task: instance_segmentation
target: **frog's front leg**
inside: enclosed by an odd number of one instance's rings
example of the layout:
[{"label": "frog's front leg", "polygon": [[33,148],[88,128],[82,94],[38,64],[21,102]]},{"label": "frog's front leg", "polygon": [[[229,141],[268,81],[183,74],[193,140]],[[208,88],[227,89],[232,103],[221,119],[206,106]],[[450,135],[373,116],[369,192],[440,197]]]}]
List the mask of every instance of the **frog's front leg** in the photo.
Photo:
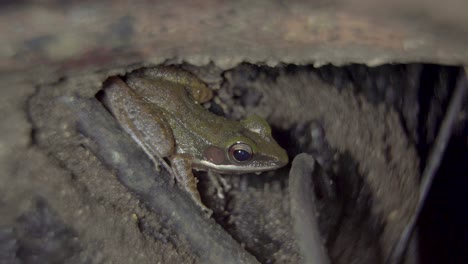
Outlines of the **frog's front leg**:
[{"label": "frog's front leg", "polygon": [[232,187],[224,177],[220,174],[210,170],[209,171],[208,169],[207,174],[211,182],[214,186],[218,198],[223,199],[225,198],[224,193],[225,191],[229,191]]},{"label": "frog's front leg", "polygon": [[212,215],[212,210],[208,208],[202,203],[200,195],[197,188],[198,179],[193,175],[192,168],[192,160],[190,156],[185,154],[175,154],[170,158],[171,160],[172,170],[177,181],[191,196],[192,198],[199,207],[209,215]]}]

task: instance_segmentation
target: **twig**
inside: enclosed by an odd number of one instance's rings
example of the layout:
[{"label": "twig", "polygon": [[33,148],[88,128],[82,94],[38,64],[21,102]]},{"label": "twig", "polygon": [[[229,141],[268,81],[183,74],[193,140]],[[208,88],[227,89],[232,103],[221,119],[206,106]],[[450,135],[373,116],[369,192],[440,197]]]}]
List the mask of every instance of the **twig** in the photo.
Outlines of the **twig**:
[{"label": "twig", "polygon": [[315,160],[309,154],[301,153],[294,158],[289,176],[289,184],[291,208],[291,214],[293,221],[293,227],[296,239],[305,263],[318,264],[326,264],[330,263],[322,242],[318,228],[317,211],[315,204],[315,198],[312,177],[315,165]]}]

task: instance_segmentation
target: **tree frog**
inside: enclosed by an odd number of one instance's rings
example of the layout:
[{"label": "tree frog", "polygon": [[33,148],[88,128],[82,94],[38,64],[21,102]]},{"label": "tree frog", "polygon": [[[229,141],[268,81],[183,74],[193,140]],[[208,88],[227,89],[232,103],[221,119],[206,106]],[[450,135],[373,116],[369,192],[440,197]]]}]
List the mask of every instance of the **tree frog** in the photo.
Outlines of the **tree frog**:
[{"label": "tree frog", "polygon": [[213,95],[212,90],[195,75],[174,66],[160,66],[155,68],[140,70],[126,76],[125,81],[119,77],[112,77],[104,83],[104,103],[123,128],[143,149],[150,158],[157,164],[164,166],[184,189],[190,193],[194,201],[203,209],[210,212],[202,203],[196,186],[198,180],[193,176],[192,170],[212,171],[223,174],[235,174],[266,171],[279,168],[288,164],[288,157],[284,149],[280,147],[271,135],[271,128],[265,120],[257,115],[253,115],[242,121],[230,120],[212,113],[199,104],[209,101]]}]

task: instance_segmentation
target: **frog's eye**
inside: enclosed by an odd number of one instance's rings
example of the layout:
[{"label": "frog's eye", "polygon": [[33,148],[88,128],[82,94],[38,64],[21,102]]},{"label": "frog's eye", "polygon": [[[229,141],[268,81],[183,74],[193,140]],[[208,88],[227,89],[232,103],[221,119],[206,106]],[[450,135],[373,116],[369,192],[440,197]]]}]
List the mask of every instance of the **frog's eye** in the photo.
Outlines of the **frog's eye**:
[{"label": "frog's eye", "polygon": [[240,163],[244,163],[251,160],[252,156],[253,156],[252,149],[250,146],[244,143],[240,142],[233,144],[229,149],[229,155],[230,159],[235,161],[236,162]]}]

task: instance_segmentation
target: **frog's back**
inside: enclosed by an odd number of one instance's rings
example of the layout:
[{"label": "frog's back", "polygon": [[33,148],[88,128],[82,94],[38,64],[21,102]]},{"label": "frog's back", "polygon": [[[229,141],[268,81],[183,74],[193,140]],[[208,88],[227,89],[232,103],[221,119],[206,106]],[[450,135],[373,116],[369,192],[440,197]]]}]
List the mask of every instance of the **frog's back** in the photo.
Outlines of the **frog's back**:
[{"label": "frog's back", "polygon": [[173,112],[186,111],[187,105],[185,101],[188,96],[187,92],[185,90],[184,86],[180,85],[164,80],[156,80],[144,78],[137,76],[130,76],[127,80],[127,84],[145,101],[154,107],[160,108],[168,112]]},{"label": "frog's back", "polygon": [[152,104],[160,107],[174,113],[186,110],[195,110],[186,108],[191,108],[196,101],[202,103],[210,100],[213,95],[211,89],[196,76],[188,72],[172,66],[159,66],[159,67],[141,70],[134,72],[127,78],[127,82],[131,88],[135,90],[142,98]]},{"label": "frog's back", "polygon": [[158,108],[159,111],[163,112],[166,119],[170,123],[177,141],[183,145],[185,142],[187,145],[198,144],[216,144],[219,140],[220,142],[229,134],[234,133],[237,126],[235,121],[228,120],[220,116],[213,114],[196,102],[193,91],[204,90],[198,87],[201,83],[206,89],[210,89],[199,80],[195,81],[182,78],[172,76],[168,78],[162,78],[161,73],[149,75],[145,72],[144,74],[131,75],[127,80],[128,85],[133,89],[152,107]]}]

